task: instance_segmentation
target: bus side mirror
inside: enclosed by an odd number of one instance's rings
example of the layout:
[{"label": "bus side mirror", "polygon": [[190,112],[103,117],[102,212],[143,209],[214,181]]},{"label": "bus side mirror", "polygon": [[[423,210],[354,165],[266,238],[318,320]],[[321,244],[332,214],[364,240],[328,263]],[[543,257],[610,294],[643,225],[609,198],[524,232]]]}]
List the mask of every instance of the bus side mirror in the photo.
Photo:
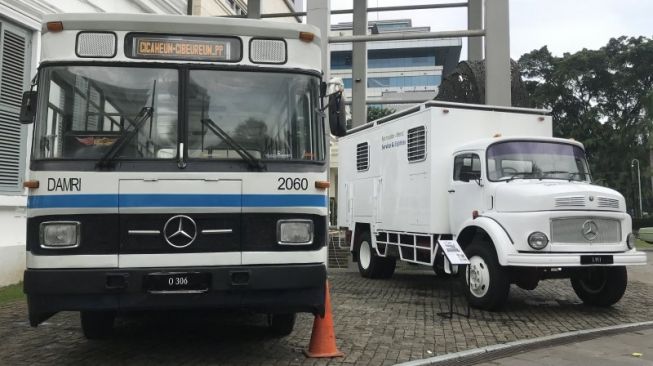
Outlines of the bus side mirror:
[{"label": "bus side mirror", "polygon": [[36,114],[37,98],[37,91],[25,91],[23,94],[21,107],[19,121],[22,124],[30,124],[34,122]]},{"label": "bus side mirror", "polygon": [[329,118],[329,123],[332,134],[338,137],[345,136],[347,131],[346,124],[346,118],[345,101],[342,92],[339,92],[329,95],[329,102],[328,100],[329,112],[328,114]]}]

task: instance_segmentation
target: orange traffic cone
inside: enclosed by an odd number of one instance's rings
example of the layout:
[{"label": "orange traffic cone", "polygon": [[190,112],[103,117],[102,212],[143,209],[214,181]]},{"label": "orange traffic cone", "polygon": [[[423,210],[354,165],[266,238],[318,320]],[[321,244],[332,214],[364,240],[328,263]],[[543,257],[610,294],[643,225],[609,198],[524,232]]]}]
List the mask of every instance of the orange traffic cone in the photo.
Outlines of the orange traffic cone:
[{"label": "orange traffic cone", "polygon": [[337,350],[330,299],[328,280],[326,286],[325,309],[325,316],[323,317],[316,315],[314,321],[311,338],[308,351],[304,351],[306,356],[312,358],[322,358],[341,357],[345,355]]}]

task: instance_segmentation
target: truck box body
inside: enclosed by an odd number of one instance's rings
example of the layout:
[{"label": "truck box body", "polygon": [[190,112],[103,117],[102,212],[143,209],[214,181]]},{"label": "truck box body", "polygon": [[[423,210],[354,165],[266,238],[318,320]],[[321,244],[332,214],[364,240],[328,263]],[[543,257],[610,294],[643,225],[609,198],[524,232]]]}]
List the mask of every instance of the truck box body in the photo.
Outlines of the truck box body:
[{"label": "truck box body", "polygon": [[[381,123],[375,123],[359,132],[355,132],[339,139],[338,216],[338,227],[352,227],[355,222],[373,222],[373,230],[402,231],[450,234],[448,199],[447,195],[454,149],[471,141],[487,138],[497,135],[512,136],[550,137],[552,133],[552,119],[541,111],[522,109],[496,110],[489,114],[487,108],[460,108],[461,105],[431,102],[420,106],[418,111]],[[425,141],[418,136],[424,127]],[[421,157],[423,140],[425,157]],[[365,142],[368,147],[367,159],[365,155]]]}]

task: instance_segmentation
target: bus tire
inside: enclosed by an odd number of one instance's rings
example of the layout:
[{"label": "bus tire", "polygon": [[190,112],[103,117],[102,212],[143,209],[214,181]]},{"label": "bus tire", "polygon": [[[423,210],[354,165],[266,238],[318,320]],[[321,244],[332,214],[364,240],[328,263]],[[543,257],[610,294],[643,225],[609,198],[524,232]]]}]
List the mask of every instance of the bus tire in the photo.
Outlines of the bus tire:
[{"label": "bus tire", "polygon": [[369,278],[390,278],[394,272],[396,264],[395,258],[387,258],[379,257],[374,250],[369,232],[364,232],[359,237],[356,244],[358,255],[358,261],[357,263],[359,271],[362,277]]},{"label": "bus tire", "polygon": [[[501,309],[507,301],[510,288],[510,283],[509,276],[506,269],[499,264],[497,256],[491,243],[473,243],[464,250],[470,261],[470,265],[466,269],[469,273],[469,283],[465,287],[468,300],[471,306],[477,308],[485,310],[494,311]],[[468,277],[466,272],[464,280],[466,282]]]},{"label": "bus tire", "polygon": [[627,286],[628,277],[626,268],[623,266],[616,266],[614,267],[591,267],[579,269],[572,274],[570,279],[573,288],[578,297],[582,300],[585,305],[601,307],[608,307],[618,302],[624,294]]},{"label": "bus tire", "polygon": [[115,313],[107,311],[81,311],[80,313],[81,325],[84,336],[90,340],[105,339],[111,336],[113,332],[113,328],[115,317]]},{"label": "bus tire", "polygon": [[296,313],[289,313],[287,314],[270,314],[268,318],[269,325],[271,333],[275,336],[282,337],[291,334],[294,328],[296,317]]}]

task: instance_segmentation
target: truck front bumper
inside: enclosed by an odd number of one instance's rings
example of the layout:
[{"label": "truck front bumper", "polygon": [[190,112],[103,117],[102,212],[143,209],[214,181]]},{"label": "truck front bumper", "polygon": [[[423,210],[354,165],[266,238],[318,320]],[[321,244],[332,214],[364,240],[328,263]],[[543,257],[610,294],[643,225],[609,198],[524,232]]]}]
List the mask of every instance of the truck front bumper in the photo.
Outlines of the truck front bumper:
[{"label": "truck front bumper", "polygon": [[512,253],[507,255],[507,266],[532,267],[580,267],[596,265],[598,264],[583,264],[580,257],[612,256],[612,264],[600,264],[598,265],[613,266],[646,265],[647,261],[647,257],[645,252],[631,250],[626,252],[606,253]]},{"label": "truck front bumper", "polygon": [[[58,312],[63,311],[108,311],[125,312],[139,310],[211,308],[218,309],[239,309],[269,313],[309,312],[315,314],[324,314],[326,268],[324,264],[310,264],[238,266],[220,267],[141,268],[113,269],[27,269],[24,275],[24,291],[27,295],[30,324],[36,326]],[[206,273],[210,279],[208,290],[201,293],[154,293],[148,290],[147,279],[152,273],[193,272]]]}]

